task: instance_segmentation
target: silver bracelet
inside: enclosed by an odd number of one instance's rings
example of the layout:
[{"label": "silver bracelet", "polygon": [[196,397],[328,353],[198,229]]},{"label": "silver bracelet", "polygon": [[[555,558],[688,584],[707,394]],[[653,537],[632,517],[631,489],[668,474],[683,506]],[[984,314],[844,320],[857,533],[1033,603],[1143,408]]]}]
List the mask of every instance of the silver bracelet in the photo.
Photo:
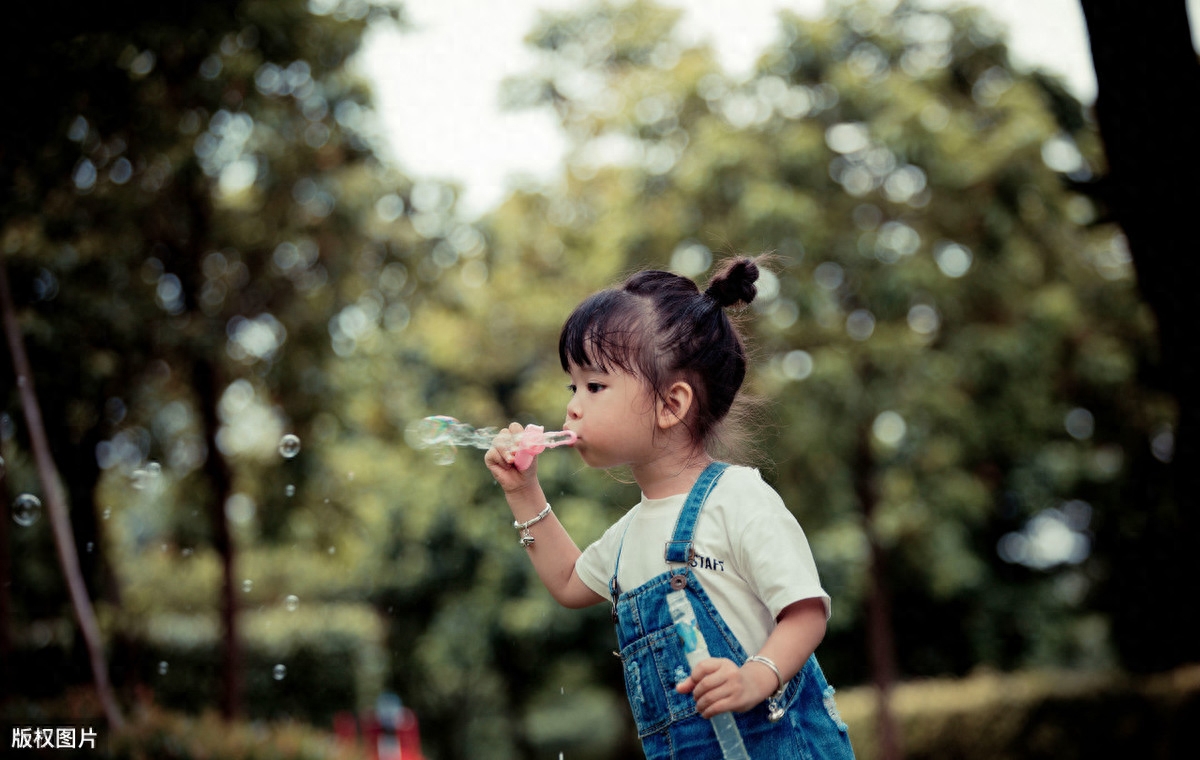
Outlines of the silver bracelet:
[{"label": "silver bracelet", "polygon": [[544,509],[534,517],[524,523],[520,523],[514,520],[513,527],[521,532],[520,545],[526,548],[534,543],[535,539],[531,534],[529,529],[534,525],[546,518],[551,511],[551,506],[548,502]]},{"label": "silver bracelet", "polygon": [[775,675],[777,679],[778,689],[767,698],[768,718],[770,722],[776,722],[784,716],[785,710],[780,706],[779,701],[782,697],[787,684],[784,681],[778,668],[771,659],[760,655],[755,655],[747,658],[747,662],[755,662],[767,666]]}]

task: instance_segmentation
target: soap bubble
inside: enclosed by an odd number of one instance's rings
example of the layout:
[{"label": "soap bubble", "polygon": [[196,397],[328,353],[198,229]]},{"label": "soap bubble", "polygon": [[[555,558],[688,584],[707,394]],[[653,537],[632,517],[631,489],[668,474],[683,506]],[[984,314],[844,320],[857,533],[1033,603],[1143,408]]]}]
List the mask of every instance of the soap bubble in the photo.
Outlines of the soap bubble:
[{"label": "soap bubble", "polygon": [[168,671],[169,667],[167,661],[159,661],[157,670],[160,675],[165,675]]},{"label": "soap bubble", "polygon": [[299,598],[295,595],[288,595],[285,599],[285,607],[289,612],[293,612],[298,608],[299,602]]},{"label": "soap bubble", "polygon": [[279,452],[284,458],[291,459],[295,457],[299,452],[301,447],[301,442],[298,436],[289,433],[284,435],[279,442]]},{"label": "soap bubble", "polygon": [[439,465],[448,465],[454,463],[456,459],[456,452],[454,446],[448,444],[434,447],[432,450],[432,458],[435,463]]},{"label": "soap bubble", "polygon": [[243,591],[249,593],[252,589],[253,583],[251,579],[244,580],[242,585]]},{"label": "soap bubble", "polygon": [[0,457],[0,478],[4,477],[5,469],[5,462],[3,458],[4,457]]},{"label": "soap bubble", "polygon": [[292,497],[295,493],[295,485],[289,483],[285,488],[285,493],[287,497]]},{"label": "soap bubble", "polygon": [[282,664],[277,664],[273,669],[273,678],[276,680],[283,680],[286,676],[287,671],[286,667]]},{"label": "soap bubble", "polygon": [[39,498],[31,494],[26,493],[18,495],[12,504],[12,518],[19,525],[26,527],[33,525],[40,517],[42,509],[42,504]]}]

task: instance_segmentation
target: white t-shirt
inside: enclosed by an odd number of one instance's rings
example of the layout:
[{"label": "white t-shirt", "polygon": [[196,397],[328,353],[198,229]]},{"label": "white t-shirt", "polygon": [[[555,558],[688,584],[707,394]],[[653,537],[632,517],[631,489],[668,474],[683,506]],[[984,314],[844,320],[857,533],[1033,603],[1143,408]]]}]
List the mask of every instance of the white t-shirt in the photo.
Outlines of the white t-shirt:
[{"label": "white t-shirt", "polygon": [[[693,539],[694,557],[691,566],[714,605],[748,654],[757,653],[774,627],[776,617],[787,606],[803,599],[820,598],[830,615],[830,597],[821,587],[815,563],[805,534],[776,491],[763,481],[757,469],[730,465],[710,493],[698,518]],[[618,582],[621,592],[632,590],[669,569],[663,554],[686,498],[686,493],[661,499],[648,499],[643,495],[642,501],[584,550],[576,563],[576,572],[587,586],[605,598],[611,598],[608,586],[621,542]]]}]

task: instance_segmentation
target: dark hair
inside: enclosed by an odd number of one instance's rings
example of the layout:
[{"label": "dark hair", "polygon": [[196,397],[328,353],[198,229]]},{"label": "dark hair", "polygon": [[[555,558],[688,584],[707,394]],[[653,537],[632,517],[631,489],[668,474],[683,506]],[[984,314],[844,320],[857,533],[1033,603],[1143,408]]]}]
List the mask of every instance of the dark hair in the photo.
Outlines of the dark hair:
[{"label": "dark hair", "polygon": [[727,261],[712,278],[703,293],[689,278],[658,270],[642,271],[628,278],[621,286],[596,293],[582,302],[567,319],[560,334],[559,355],[564,372],[573,364],[608,371],[618,369],[642,377],[661,399],[673,383],[681,379],[693,388],[694,400],[686,422],[695,443],[707,447],[715,436],[717,427],[729,414],[747,373],[747,351],[742,337],[724,307],[750,304],[756,296],[759,271],[755,258],[737,257]]}]

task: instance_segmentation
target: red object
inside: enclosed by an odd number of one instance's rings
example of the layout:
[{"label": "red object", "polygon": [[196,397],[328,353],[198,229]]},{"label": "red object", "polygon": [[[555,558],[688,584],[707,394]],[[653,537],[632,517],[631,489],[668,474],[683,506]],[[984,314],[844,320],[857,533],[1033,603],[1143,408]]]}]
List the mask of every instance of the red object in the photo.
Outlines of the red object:
[{"label": "red object", "polygon": [[376,710],[364,716],[362,720],[362,734],[371,757],[377,760],[425,760],[421,750],[418,721],[415,713],[411,709],[401,706],[398,700],[381,698]]}]

